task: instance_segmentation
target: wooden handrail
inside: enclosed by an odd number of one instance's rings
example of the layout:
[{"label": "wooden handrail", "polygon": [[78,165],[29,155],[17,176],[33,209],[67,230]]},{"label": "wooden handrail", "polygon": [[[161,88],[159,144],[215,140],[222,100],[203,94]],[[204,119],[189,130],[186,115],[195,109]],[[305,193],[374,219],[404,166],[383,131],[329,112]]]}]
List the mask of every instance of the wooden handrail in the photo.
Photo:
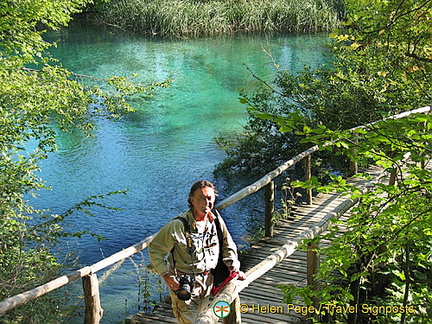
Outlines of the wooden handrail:
[{"label": "wooden handrail", "polygon": [[[260,179],[255,182],[249,186],[245,187],[219,203],[215,206],[219,211],[254,193],[258,191],[269,183],[283,172],[300,161],[304,158],[309,156],[313,153],[319,150],[319,146],[315,145],[292,158],[284,163],[274,170],[268,173]],[[385,118],[381,120],[370,123],[352,128],[348,130],[354,133],[356,130],[366,128],[374,125],[380,122],[391,119],[400,119],[408,116],[415,113],[426,113],[432,111],[430,106],[425,107],[419,108],[414,110],[405,112],[392,116]],[[322,145],[327,146],[334,144],[335,143],[327,142]]]},{"label": "wooden handrail", "polygon": [[252,184],[240,190],[234,194],[217,204],[216,209],[221,210],[254,193],[255,193],[264,187],[290,167],[294,165],[300,161],[304,158],[319,150],[319,146],[315,145],[299,154],[287,161]]},{"label": "wooden handrail", "polygon": [[0,314],[8,311],[27,302],[35,299],[78,279],[95,273],[107,267],[125,259],[146,248],[154,236],[152,235],[134,245],[116,253],[90,266],[85,267],[60,277],[33,289],[6,299],[0,302]]},{"label": "wooden handrail", "polygon": [[291,255],[295,252],[301,241],[305,239],[311,239],[328,229],[332,218],[338,219],[358,201],[354,199],[347,199],[347,200],[325,216],[321,221],[303,232],[294,239],[288,241],[280,247],[274,252],[259,263],[246,272],[246,279],[242,281],[236,280],[230,281],[226,286],[213,300],[209,305],[199,316],[196,323],[201,324],[211,324],[216,320],[216,316],[213,311],[215,305],[220,301],[224,301],[230,304],[238,297],[239,293],[254,281],[259,278],[283,260]]},{"label": "wooden handrail", "polygon": [[[125,259],[146,248],[153,238],[154,234],[132,246],[118,252],[90,266],[85,267],[60,277],[33,289],[11,297],[0,302],[0,314],[4,313],[27,302],[33,300],[80,278],[85,278],[86,286],[85,290],[98,293],[99,295],[95,273]],[[221,210],[258,191],[267,185],[289,168],[320,149],[318,144],[302,152],[280,166],[252,184],[240,190],[222,201],[216,205],[217,210]],[[223,295],[216,297],[212,305],[219,300],[232,301],[231,299],[223,297],[228,293],[231,293],[231,298],[238,296],[238,292],[244,288],[251,282],[269,270],[269,266],[275,262],[280,262],[282,256],[286,257],[293,253],[298,245],[299,240],[307,237],[298,237],[295,241],[291,241],[283,246],[277,251],[260,263],[265,262],[260,271],[255,271],[257,266],[248,271],[248,280],[241,282],[233,281],[228,284],[222,293]],[[406,112],[383,119],[400,119],[415,113],[427,113],[431,111],[431,106],[421,108]],[[309,233],[316,235],[324,230],[317,228],[318,224],[310,229],[303,235],[311,235]],[[359,129],[374,125],[380,121],[352,128],[350,131],[354,132]],[[85,322],[88,323],[99,323],[99,319],[94,318]],[[99,313],[100,317],[102,316],[102,309],[96,309],[95,313]],[[328,146],[335,143],[326,142],[322,146]],[[86,313],[88,308],[93,308],[93,305],[86,305]],[[204,319],[209,310],[213,309],[211,306],[203,316]],[[329,213],[329,219],[335,216]],[[85,299],[93,300],[88,295]],[[96,298],[97,302],[100,298]]]}]

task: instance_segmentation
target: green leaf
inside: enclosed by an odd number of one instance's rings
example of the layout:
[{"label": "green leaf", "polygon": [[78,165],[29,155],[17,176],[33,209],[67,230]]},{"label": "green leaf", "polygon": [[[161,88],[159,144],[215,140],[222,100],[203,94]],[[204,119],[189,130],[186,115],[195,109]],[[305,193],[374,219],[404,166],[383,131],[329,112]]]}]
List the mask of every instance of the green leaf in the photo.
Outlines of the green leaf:
[{"label": "green leaf", "polygon": [[249,102],[247,101],[248,100],[242,97],[239,97],[238,99],[241,104],[249,104]]},{"label": "green leaf", "polygon": [[281,126],[279,129],[280,132],[290,132],[294,130],[294,128],[290,126],[284,125],[286,126]]}]

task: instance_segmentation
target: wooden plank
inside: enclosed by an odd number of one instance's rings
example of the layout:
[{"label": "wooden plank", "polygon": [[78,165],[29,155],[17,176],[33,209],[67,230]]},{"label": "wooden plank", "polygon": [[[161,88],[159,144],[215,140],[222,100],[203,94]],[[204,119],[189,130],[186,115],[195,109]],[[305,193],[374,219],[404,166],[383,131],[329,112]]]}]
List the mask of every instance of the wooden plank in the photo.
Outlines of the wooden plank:
[{"label": "wooden plank", "polygon": [[274,287],[270,286],[271,287],[258,283],[254,285],[250,285],[247,290],[245,288],[244,293],[244,295],[242,291],[239,296],[249,296],[253,298],[255,297],[257,301],[258,300],[268,300],[273,302],[276,301],[282,302],[283,295],[282,292]]},{"label": "wooden plank", "polygon": [[160,304],[158,308],[154,313],[150,314],[144,312],[140,312],[135,315],[127,317],[124,324],[129,324],[152,323],[175,323],[177,322],[172,312],[172,308],[168,304],[164,303],[162,307]]}]

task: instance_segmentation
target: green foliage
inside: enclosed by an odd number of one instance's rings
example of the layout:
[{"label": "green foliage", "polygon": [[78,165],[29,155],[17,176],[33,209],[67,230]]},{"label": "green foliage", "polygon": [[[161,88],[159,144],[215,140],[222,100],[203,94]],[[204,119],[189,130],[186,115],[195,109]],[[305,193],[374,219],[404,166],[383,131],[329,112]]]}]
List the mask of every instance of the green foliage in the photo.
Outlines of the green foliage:
[{"label": "green foliage", "polygon": [[[61,226],[62,221],[72,214],[81,213],[88,216],[94,216],[95,207],[118,210],[118,208],[106,206],[102,201],[108,196],[116,194],[125,194],[125,191],[117,191],[102,195],[90,196],[59,215],[51,214],[47,211],[34,210],[29,206],[25,206],[27,211],[26,216],[16,213],[13,218],[3,214],[0,220],[0,268],[2,272],[0,279],[0,300],[36,287],[49,281],[65,272],[65,265],[58,261],[57,256],[52,253],[52,249],[61,238],[72,236],[77,237],[84,235],[95,236],[98,240],[107,239],[102,236],[88,231],[70,232],[65,232]],[[65,296],[60,293],[53,292],[34,301],[0,315],[1,323],[59,323],[61,318],[67,315]],[[68,262],[69,255],[62,255],[62,259]]]},{"label": "green foliage", "polygon": [[[218,144],[224,149],[228,157],[218,165],[215,172],[216,176],[231,176],[235,174],[261,174],[272,170],[282,163],[310,147],[309,143],[303,142],[305,132],[312,127],[322,124],[321,117],[315,116],[311,109],[315,106],[313,101],[325,101],[318,91],[323,91],[322,80],[316,81],[314,72],[306,67],[302,73],[296,76],[284,71],[280,71],[273,88],[266,84],[256,92],[251,94],[244,92],[239,100],[246,105],[249,113],[249,117],[243,133],[236,136],[230,134],[221,136],[217,140]],[[321,179],[328,178],[330,173],[334,171],[344,172],[347,165],[345,157],[333,158],[331,153],[321,152],[314,155],[312,171]],[[343,121],[339,119],[328,118],[332,127],[340,127]],[[332,95],[327,104],[333,108],[337,101],[337,95],[333,95],[333,91],[328,92]],[[312,82],[309,92],[304,91],[306,82]],[[331,73],[326,68],[321,70],[326,75]],[[300,165],[296,165],[297,170],[302,167]],[[343,102],[339,107],[345,107]],[[351,119],[356,117],[350,114]]]},{"label": "green foliage", "polygon": [[[140,262],[136,262],[133,257],[129,259],[133,264],[135,268],[137,274],[138,294],[138,298],[137,302],[138,306],[138,309],[150,315],[156,308],[154,307],[158,305],[163,302],[167,303],[167,296],[169,296],[169,292],[167,287],[164,283],[162,278],[151,271],[145,264],[146,262],[143,254],[141,250],[141,258]],[[159,297],[157,300],[153,299],[155,295]]]},{"label": "green foliage", "polygon": [[284,0],[255,0],[251,1],[235,0],[198,1],[192,0],[120,0],[109,2],[99,13],[97,19],[102,22],[122,29],[144,34],[168,36],[189,36],[232,33],[238,31],[255,32],[259,31],[270,32],[276,31],[303,32],[329,31],[337,25],[338,6],[337,2],[321,0],[292,1]]},{"label": "green foliage", "polygon": [[[382,165],[390,171],[398,171],[396,184],[380,181],[368,193],[360,193],[358,189],[348,185],[340,178],[336,178],[337,182],[318,189],[327,191],[336,189],[350,194],[352,198],[360,198],[360,203],[351,211],[352,215],[348,221],[347,230],[343,235],[338,236],[338,223],[334,225],[329,234],[321,238],[334,240],[331,246],[320,251],[324,256],[316,278],[323,287],[315,292],[312,287],[298,288],[291,286],[283,286],[287,301],[299,295],[307,304],[316,298],[321,304],[345,307],[350,304],[360,310],[368,304],[372,307],[393,305],[412,310],[411,314],[399,312],[373,314],[370,310],[349,315],[336,313],[330,314],[331,322],[367,323],[372,320],[377,323],[409,322],[427,323],[432,312],[432,302],[430,269],[432,265],[431,244],[432,207],[430,203],[432,196],[432,172],[430,167],[424,168],[432,153],[431,116],[416,114],[406,118],[395,120],[389,119],[355,131],[343,131],[339,135],[332,131],[325,132],[332,137],[338,136],[342,138],[357,137],[358,141],[347,142],[347,154],[355,149],[357,159],[370,161],[377,165]],[[324,139],[322,134],[308,137],[313,143],[321,143]]]},{"label": "green foliage", "polygon": [[[26,63],[33,62],[36,57],[41,57],[41,52],[50,45],[42,39],[43,30],[38,31],[38,28],[41,24],[49,28],[56,29],[62,26],[66,26],[71,19],[71,15],[79,12],[84,5],[91,2],[91,0],[60,0],[56,1],[52,0],[44,1],[42,6],[40,0],[11,0],[0,3],[0,36],[2,56],[0,57],[0,67],[20,66],[22,62]],[[5,54],[9,56],[3,56]]]},{"label": "green foliage", "polygon": [[[323,132],[328,128],[332,130],[346,129],[381,119],[384,115],[393,114],[427,105],[431,100],[431,66],[432,59],[430,39],[431,25],[430,27],[431,5],[429,1],[388,1],[361,2],[345,1],[347,12],[343,27],[330,35],[333,41],[329,44],[332,52],[327,64],[315,69],[307,68],[295,74],[281,70],[272,84],[263,81],[262,89],[252,94],[242,94],[251,114],[251,118],[245,130],[248,140],[255,145],[242,144],[242,141],[233,142],[228,148],[228,160],[221,165],[222,169],[233,168],[244,160],[250,169],[260,168],[260,161],[240,159],[237,156],[252,156],[257,153],[256,148],[276,156],[282,152],[287,152],[285,146],[292,140],[298,142],[298,136],[307,136],[312,129],[316,132]],[[331,161],[328,155],[324,159],[336,170],[344,161],[342,156],[336,161]],[[347,144],[349,138],[338,143],[335,152]],[[304,146],[298,146],[296,151],[293,147],[289,153],[301,152]],[[272,137],[275,129],[283,133],[278,138]]]},{"label": "green foliage", "polygon": [[[90,197],[61,215],[52,215],[47,211],[34,210],[25,199],[26,195],[36,195],[39,190],[47,188],[45,183],[36,175],[40,168],[40,162],[46,158],[48,153],[56,149],[55,137],[57,129],[79,128],[89,135],[92,128],[91,117],[117,118],[133,110],[126,100],[127,96],[149,96],[156,86],[166,86],[167,82],[145,86],[133,83],[122,77],[113,77],[108,80],[101,80],[73,74],[45,56],[45,50],[52,45],[43,40],[43,35],[48,28],[56,29],[66,25],[90,0],[13,0],[0,3],[0,209],[0,300],[24,291],[47,281],[58,274],[62,267],[50,250],[58,239],[66,235],[82,236],[88,232],[66,233],[61,229],[61,221],[73,211],[89,214],[88,206],[105,207],[99,202],[104,196]],[[40,323],[59,322],[59,308],[52,297],[48,297],[2,315],[0,322]],[[29,65],[39,69],[29,69]],[[94,234],[99,240],[103,237]]]},{"label": "green foliage", "polygon": [[223,162],[216,167],[215,175],[229,177],[236,174],[260,174],[271,171],[281,163],[287,160],[296,154],[301,146],[306,149],[307,145],[299,143],[302,138],[298,136],[293,132],[281,132],[275,120],[269,119],[278,114],[282,114],[283,112],[279,105],[271,105],[272,95],[269,91],[262,91],[247,99],[241,98],[242,102],[247,104],[250,108],[250,113],[244,133],[234,136],[231,134],[221,136],[216,140],[220,147],[224,149],[228,156]]},{"label": "green foliage", "polygon": [[[363,89],[376,104],[378,108],[382,107],[393,113],[413,107],[420,107],[431,101],[431,81],[430,77],[432,58],[430,38],[431,34],[430,18],[431,14],[431,5],[429,1],[412,0],[391,2],[383,1],[377,1],[367,5],[362,2],[347,1],[347,9],[349,14],[345,23],[347,29],[331,35],[336,41],[335,50],[340,61],[337,66],[340,71],[337,77],[349,80],[349,83],[359,89]],[[348,61],[350,65],[342,64]]]},{"label": "green foliage", "polygon": [[[292,111],[282,116],[271,116],[283,130],[290,130],[305,138],[301,142],[318,144],[324,150],[332,150],[336,145],[338,152],[364,165],[375,164],[396,175],[396,182],[379,182],[367,193],[360,193],[357,189],[347,185],[342,177],[333,177],[334,182],[324,186],[314,181],[292,184],[301,187],[330,191],[336,190],[348,193],[354,198],[359,198],[360,204],[354,208],[345,233],[339,237],[337,222],[325,238],[334,240],[332,246],[320,250],[324,257],[316,277],[321,286],[319,290],[289,286],[282,287],[288,302],[298,296],[307,304],[317,301],[322,305],[345,307],[350,305],[358,308],[358,312],[331,312],[328,307],[317,320],[325,322],[370,323],[427,323],[432,313],[431,276],[431,221],[432,173],[430,167],[425,168],[432,154],[431,115],[415,114],[402,119],[387,119],[350,131],[344,130],[352,125],[365,123],[394,113],[427,105],[431,99],[431,84],[430,76],[432,59],[430,41],[432,7],[430,1],[413,1],[346,1],[347,17],[344,29],[331,35],[334,39],[334,60],[328,70],[307,71],[297,76],[286,75],[282,80],[288,80],[280,92],[293,100]],[[399,306],[399,311],[372,311],[378,306]],[[323,147],[327,141],[335,144]]]}]

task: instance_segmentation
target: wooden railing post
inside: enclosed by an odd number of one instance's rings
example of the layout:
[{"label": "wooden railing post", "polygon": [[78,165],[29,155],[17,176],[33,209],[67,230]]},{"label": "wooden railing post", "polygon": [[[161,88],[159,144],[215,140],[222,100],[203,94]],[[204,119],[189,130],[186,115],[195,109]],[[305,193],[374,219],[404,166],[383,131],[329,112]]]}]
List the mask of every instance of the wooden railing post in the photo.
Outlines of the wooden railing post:
[{"label": "wooden railing post", "polygon": [[[356,157],[358,154],[358,150],[354,148],[354,149],[351,150],[353,158],[350,159],[349,168],[349,176],[353,176],[358,173],[358,162]],[[353,141],[356,143],[359,141],[355,140]]]},{"label": "wooden railing post", "polygon": [[[307,256],[307,284],[312,287],[312,291],[317,291],[320,289],[319,284],[315,277],[320,264],[319,253],[318,251],[319,247],[319,242],[313,241],[308,243]],[[319,310],[319,300],[316,298],[312,298],[314,308]]]},{"label": "wooden railing post", "polygon": [[268,237],[272,237],[274,232],[274,222],[273,220],[275,207],[274,206],[274,196],[275,186],[274,181],[269,182],[265,187],[265,192],[264,196],[265,202],[265,236]]},{"label": "wooden railing post", "polygon": [[[307,155],[309,156],[305,157],[305,180],[307,181],[311,179],[311,155]],[[313,204],[312,203],[312,189],[306,189],[307,203],[309,205]]]},{"label": "wooden railing post", "polygon": [[352,176],[358,173],[358,162],[353,160],[350,160],[349,171],[349,175]]},{"label": "wooden railing post", "polygon": [[85,309],[85,313],[84,324],[99,324],[100,321],[103,315],[103,309],[101,308],[99,290],[99,286],[97,276],[95,273],[82,277],[82,281],[84,293]]},{"label": "wooden railing post", "polygon": [[391,173],[390,171],[389,184],[389,186],[394,186],[396,183],[397,171],[395,167],[394,169]]},{"label": "wooden railing post", "polygon": [[241,322],[240,302],[240,298],[238,297],[234,299],[230,306],[230,313],[227,317],[223,319],[223,324],[240,324]]}]

